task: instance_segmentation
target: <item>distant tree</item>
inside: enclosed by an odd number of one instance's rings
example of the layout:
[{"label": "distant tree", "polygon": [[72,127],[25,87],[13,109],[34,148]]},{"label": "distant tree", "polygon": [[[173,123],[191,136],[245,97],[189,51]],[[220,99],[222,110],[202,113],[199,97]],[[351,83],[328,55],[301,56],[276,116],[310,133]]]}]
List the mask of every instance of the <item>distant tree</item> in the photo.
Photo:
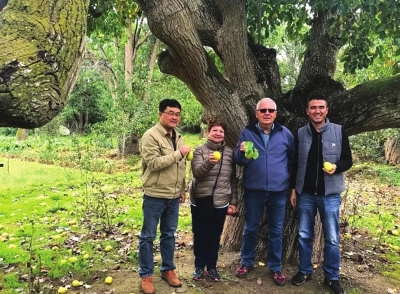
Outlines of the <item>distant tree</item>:
[{"label": "distant tree", "polygon": [[78,80],[72,92],[65,108],[62,114],[65,124],[71,131],[80,132],[84,132],[88,130],[88,126],[105,120],[106,119],[113,104],[112,98],[106,84],[102,78],[99,72],[89,68],[84,67],[79,75]]}]

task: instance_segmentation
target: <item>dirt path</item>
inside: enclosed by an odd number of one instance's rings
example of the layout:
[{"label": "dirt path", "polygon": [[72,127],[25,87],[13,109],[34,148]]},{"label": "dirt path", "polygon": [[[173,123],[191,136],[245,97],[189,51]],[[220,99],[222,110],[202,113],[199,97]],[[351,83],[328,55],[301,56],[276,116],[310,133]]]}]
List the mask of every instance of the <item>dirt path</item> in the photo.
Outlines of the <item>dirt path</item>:
[{"label": "dirt path", "polygon": [[[221,276],[221,281],[216,283],[207,280],[196,282],[192,281],[191,276],[193,269],[193,255],[191,250],[176,251],[176,262],[177,268],[176,273],[184,280],[184,285],[180,288],[173,288],[167,285],[166,281],[161,280],[160,275],[157,269],[154,278],[157,294],[189,293],[204,294],[209,293],[218,294],[227,293],[231,294],[254,293],[266,293],[283,294],[306,293],[323,294],[332,292],[323,283],[322,269],[317,268],[312,281],[308,282],[302,286],[295,286],[291,284],[289,280],[286,286],[282,287],[275,286],[270,277],[268,269],[264,266],[258,266],[251,272],[247,278],[239,279],[234,276],[234,272],[240,260],[238,253],[224,253],[220,254],[218,266]],[[378,294],[391,293],[400,293],[395,291],[396,285],[391,282],[386,278],[369,270],[362,272],[357,271],[357,265],[348,260],[343,260],[341,270],[342,283],[347,293],[365,293]],[[74,291],[69,290],[69,293],[104,293],[108,294],[115,293],[127,294],[134,293],[140,293],[140,280],[137,273],[127,270],[115,271],[111,270],[106,273],[102,273],[99,277],[98,281],[93,282],[90,289]],[[283,271],[286,277],[291,278],[297,271],[296,267],[285,265]],[[111,275],[114,280],[110,286],[103,283],[105,275]]]}]

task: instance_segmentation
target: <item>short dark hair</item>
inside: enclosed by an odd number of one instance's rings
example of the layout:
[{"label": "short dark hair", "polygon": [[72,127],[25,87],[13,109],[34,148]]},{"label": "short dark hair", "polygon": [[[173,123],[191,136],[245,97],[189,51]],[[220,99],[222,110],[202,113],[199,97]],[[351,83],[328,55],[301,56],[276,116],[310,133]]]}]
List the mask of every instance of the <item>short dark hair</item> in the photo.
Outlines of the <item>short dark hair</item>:
[{"label": "short dark hair", "polygon": [[310,101],[315,100],[322,100],[326,102],[326,106],[328,107],[329,106],[327,98],[324,95],[318,94],[314,95],[313,95],[308,98],[307,103],[307,109],[309,105],[309,103]]},{"label": "short dark hair", "polygon": [[227,124],[221,120],[217,118],[213,118],[209,120],[208,119],[207,127],[209,132],[214,126],[221,126],[223,129],[225,133],[227,130]]},{"label": "short dark hair", "polygon": [[159,107],[159,112],[163,112],[165,111],[167,107],[179,108],[181,111],[181,106],[179,102],[175,99],[164,99],[160,102]]}]

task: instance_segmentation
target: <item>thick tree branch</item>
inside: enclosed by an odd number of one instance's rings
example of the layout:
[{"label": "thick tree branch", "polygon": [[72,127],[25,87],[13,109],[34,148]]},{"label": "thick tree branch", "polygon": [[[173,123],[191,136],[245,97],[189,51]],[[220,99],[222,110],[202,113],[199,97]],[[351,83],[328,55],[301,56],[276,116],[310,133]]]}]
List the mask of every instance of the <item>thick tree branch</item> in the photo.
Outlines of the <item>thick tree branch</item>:
[{"label": "thick tree branch", "polygon": [[359,85],[354,88],[333,97],[329,112],[329,116],[332,121],[342,124],[346,127],[349,135],[353,135],[364,132],[385,129],[389,127],[394,128],[400,128],[400,75],[388,78],[372,81]]},{"label": "thick tree branch", "polygon": [[[173,0],[165,2],[161,0],[148,2],[141,0],[139,2],[146,13],[152,33],[161,40],[168,46],[168,50],[163,52],[160,56],[159,60],[159,64],[161,71],[175,76],[185,82],[204,107],[208,116],[215,116],[221,113],[222,111],[239,112],[241,120],[236,120],[232,117],[228,124],[232,126],[229,130],[232,134],[228,140],[233,146],[241,128],[239,124],[244,124],[248,121],[246,113],[241,105],[240,97],[244,97],[228,82],[224,78],[208,55],[204,48],[196,27],[191,17],[194,10],[192,2],[189,6],[187,1]],[[246,87],[246,94],[252,93]],[[178,30],[177,27],[184,27],[184,30]],[[233,51],[234,47],[228,50]],[[146,10],[149,6],[151,10]]]},{"label": "thick tree branch", "polygon": [[283,102],[287,111],[279,116],[280,121],[283,121],[288,128],[294,131],[308,121],[305,110],[307,98],[315,94],[321,94],[328,98],[330,106],[328,116],[332,122],[338,123],[344,125],[350,135],[392,127],[393,128],[400,127],[400,112],[399,108],[400,102],[400,75],[388,78],[372,81],[359,85],[352,89],[346,91],[341,84],[325,76],[314,76],[310,82],[287,93],[284,97]]},{"label": "thick tree branch", "polygon": [[[221,58],[224,68],[226,77],[235,85],[240,96],[245,98],[249,93],[249,89],[252,89],[256,91],[259,97],[263,97],[263,91],[262,84],[257,84],[258,79],[256,77],[257,69],[254,62],[254,56],[249,48],[247,40],[247,24],[245,6],[244,1],[240,0],[229,1],[215,0],[220,9],[223,16],[223,22],[222,26],[218,32],[217,41],[217,46],[216,50]],[[244,79],[243,77],[249,77]]]},{"label": "thick tree branch", "polygon": [[304,56],[304,62],[297,80],[296,87],[305,83],[312,77],[315,75],[325,75],[331,77],[335,74],[336,68],[337,53],[340,48],[338,41],[335,37],[329,37],[329,28],[328,24],[329,12],[319,12],[318,16],[314,19],[311,30],[310,40]]}]

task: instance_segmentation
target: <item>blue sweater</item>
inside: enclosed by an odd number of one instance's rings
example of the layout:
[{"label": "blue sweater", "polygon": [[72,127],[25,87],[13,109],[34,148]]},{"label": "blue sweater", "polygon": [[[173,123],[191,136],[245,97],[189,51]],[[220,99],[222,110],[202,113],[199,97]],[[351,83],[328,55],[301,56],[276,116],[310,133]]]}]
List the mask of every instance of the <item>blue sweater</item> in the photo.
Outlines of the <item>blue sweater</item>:
[{"label": "blue sweater", "polygon": [[[241,133],[235,151],[234,158],[238,166],[244,166],[243,179],[243,189],[270,191],[282,191],[289,188],[289,174],[290,168],[294,160],[295,152],[295,144],[293,135],[288,129],[275,121],[273,129],[271,131],[267,149],[266,150],[262,136],[257,126],[257,122],[244,128]],[[244,152],[240,152],[240,146],[243,141],[252,141],[255,148],[259,150],[259,155],[258,159],[248,159],[244,156]]]}]

